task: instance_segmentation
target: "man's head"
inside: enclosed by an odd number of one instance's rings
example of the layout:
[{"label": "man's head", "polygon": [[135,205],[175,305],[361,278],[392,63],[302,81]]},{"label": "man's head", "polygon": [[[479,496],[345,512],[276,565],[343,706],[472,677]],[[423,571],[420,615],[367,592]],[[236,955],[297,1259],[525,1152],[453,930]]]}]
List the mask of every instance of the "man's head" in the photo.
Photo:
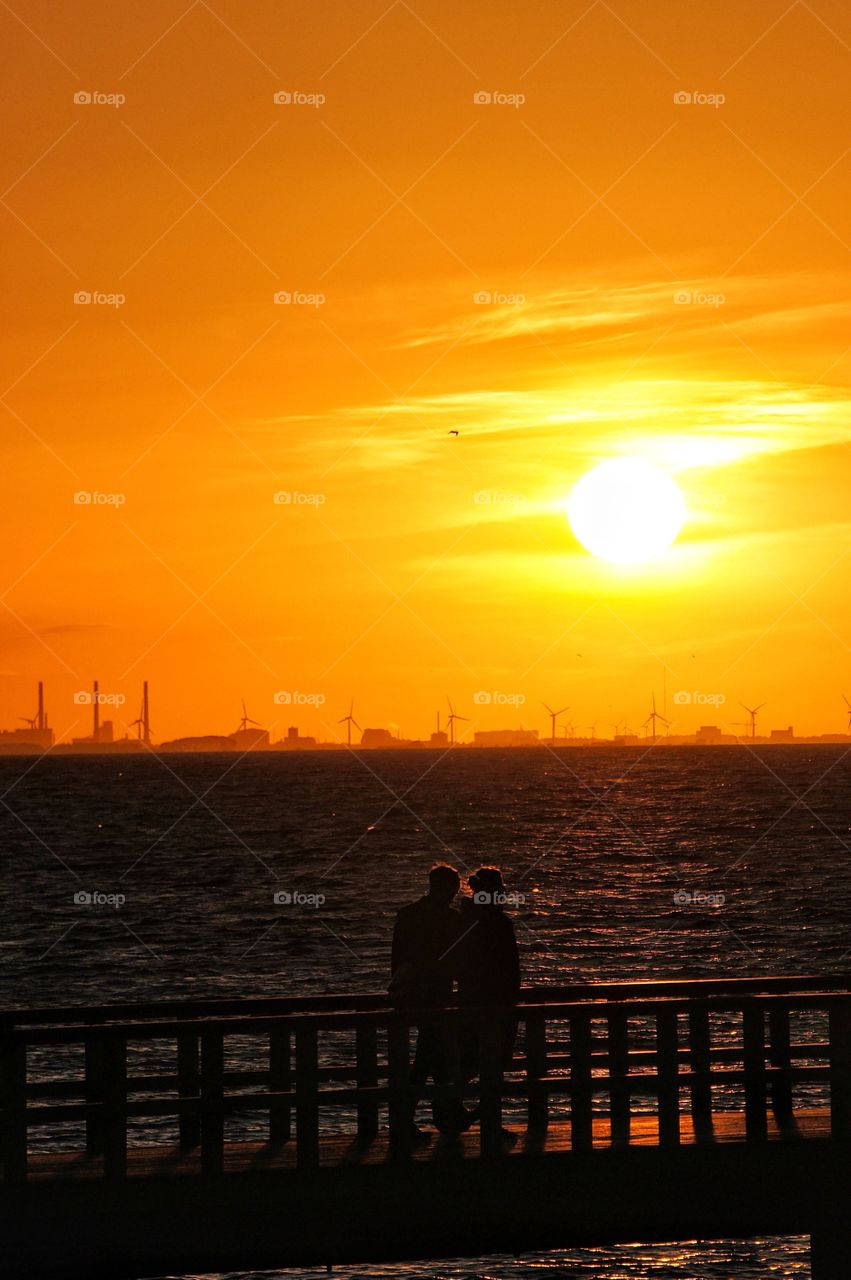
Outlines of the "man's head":
[{"label": "man's head", "polygon": [[482,866],[469,878],[468,883],[473,895],[473,900],[476,905],[499,905],[505,895],[504,885],[500,869],[494,866]]},{"label": "man's head", "polygon": [[454,898],[460,889],[460,876],[456,869],[446,864],[437,864],[429,871],[429,896],[435,900],[448,905]]}]

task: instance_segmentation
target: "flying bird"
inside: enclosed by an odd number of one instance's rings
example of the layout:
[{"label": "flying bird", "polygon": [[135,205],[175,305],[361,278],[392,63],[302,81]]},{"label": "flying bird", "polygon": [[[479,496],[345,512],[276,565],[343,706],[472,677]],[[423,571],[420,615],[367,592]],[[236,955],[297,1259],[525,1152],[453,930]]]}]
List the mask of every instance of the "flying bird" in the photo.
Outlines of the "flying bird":
[{"label": "flying bird", "polygon": [[458,429],[450,429],[449,434],[451,435],[458,436],[460,433]]}]

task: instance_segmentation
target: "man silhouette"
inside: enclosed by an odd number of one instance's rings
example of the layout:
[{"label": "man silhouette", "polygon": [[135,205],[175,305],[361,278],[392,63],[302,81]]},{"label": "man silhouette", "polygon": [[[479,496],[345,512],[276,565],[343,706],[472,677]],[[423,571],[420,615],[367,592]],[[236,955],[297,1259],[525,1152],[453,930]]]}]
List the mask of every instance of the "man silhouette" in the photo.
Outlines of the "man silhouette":
[{"label": "man silhouette", "polygon": [[[453,952],[460,935],[460,916],[451,907],[460,886],[460,876],[456,869],[445,864],[437,864],[430,870],[428,894],[398,911],[392,945],[390,995],[395,1007],[401,1009],[442,1009],[451,1002],[453,991]],[[454,1078],[453,1045],[441,1021],[426,1018],[418,1022],[416,1051],[410,1074],[412,1089],[410,1120],[413,1136],[422,1136],[414,1121],[418,1100],[417,1092],[431,1077],[436,1085],[449,1085]],[[432,1110],[435,1127],[445,1131],[456,1128],[458,1105],[435,1099]]]}]

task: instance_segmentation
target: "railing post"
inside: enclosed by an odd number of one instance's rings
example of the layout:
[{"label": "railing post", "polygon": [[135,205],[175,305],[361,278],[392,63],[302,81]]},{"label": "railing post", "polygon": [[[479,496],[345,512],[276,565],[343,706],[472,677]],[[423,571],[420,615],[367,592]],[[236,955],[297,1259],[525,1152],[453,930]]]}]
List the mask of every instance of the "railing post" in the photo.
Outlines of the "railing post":
[{"label": "railing post", "polygon": [[758,1002],[748,1002],[743,1009],[743,1057],[745,1080],[745,1114],[746,1136],[748,1141],[764,1141],[767,1137],[767,1098],[765,1064],[765,1021],[763,1007]]},{"label": "railing post", "polygon": [[626,1014],[618,1010],[608,1014],[608,1043],[611,1135],[612,1143],[630,1143],[630,1095],[628,1077],[628,1026]]},{"label": "railing post", "polygon": [[127,1046],[125,1038],[114,1035],[106,1039],[103,1045],[103,1148],[105,1178],[118,1180],[125,1177],[127,1170]]},{"label": "railing post", "polygon": [[[812,1230],[810,1239],[811,1280],[847,1280],[849,1260],[851,1253],[851,1234],[846,1227],[839,1225]],[[840,1223],[842,1217],[838,1215]]]},{"label": "railing post", "polygon": [[480,1097],[480,1149],[483,1157],[489,1158],[499,1154],[502,1148],[502,1098],[503,1076],[501,1022],[498,1014],[491,1012],[482,1016],[478,1026]]},{"label": "railing post", "polygon": [[528,1094],[527,1113],[528,1127],[530,1131],[544,1131],[548,1125],[548,1092],[546,1086],[539,1083],[547,1074],[547,1031],[545,1015],[537,1014],[526,1018],[525,1025],[526,1072]]},{"label": "railing post", "polygon": [[318,1052],[318,1037],[316,1027],[308,1025],[296,1029],[296,1091],[297,1153],[297,1163],[299,1168],[317,1167],[319,1163]]},{"label": "railing post", "polygon": [[201,1034],[201,1156],[202,1170],[205,1175],[216,1175],[222,1173],[224,1162],[224,1039],[221,1031],[205,1030]]},{"label": "railing post", "polygon": [[86,1119],[86,1152],[88,1157],[95,1157],[103,1154],[103,1095],[104,1045],[102,1037],[91,1036],[86,1038],[84,1045],[85,1101],[87,1106]]},{"label": "railing post", "polygon": [[409,1026],[394,1018],[389,1024],[387,1037],[388,1047],[388,1109],[389,1135],[392,1153],[396,1159],[406,1159],[411,1153],[411,1132],[415,1099],[411,1096],[409,1055],[410,1047]]},{"label": "railing post", "polygon": [[830,1081],[831,1134],[833,1139],[846,1140],[851,1138],[851,1005],[847,999],[833,1001],[829,1007],[829,1047]]},{"label": "railing post", "polygon": [[793,1114],[793,1098],[790,1074],[791,1066],[791,1041],[789,1008],[772,1005],[769,1011],[769,1059],[771,1066],[780,1072],[772,1078],[771,1089],[772,1110],[780,1120],[790,1120]]},{"label": "railing post", "polygon": [[712,1137],[711,1046],[709,1010],[705,1003],[691,1003],[688,1016],[689,1038],[689,1063],[692,1076],[691,1089],[691,1104],[692,1118],[695,1135],[698,1139]]},{"label": "railing post", "polygon": [[590,1151],[593,1146],[592,1091],[591,1056],[592,1044],[590,1013],[579,1013],[570,1017],[570,1064],[571,1094],[571,1147],[573,1151]]},{"label": "railing post", "polygon": [[[355,1034],[356,1046],[356,1085],[358,1089],[374,1089],[378,1082],[377,1059],[377,1032],[375,1026],[358,1023]],[[373,1099],[360,1099],[357,1104],[357,1129],[359,1142],[368,1142],[378,1134],[378,1103]]]},{"label": "railing post", "polygon": [[11,1033],[3,1038],[0,1053],[0,1074],[2,1078],[2,1156],[4,1181],[8,1184],[25,1182],[27,1178],[28,1150],[27,1105],[27,1069],[26,1044]]},{"label": "railing post", "polygon": [[179,1146],[185,1152],[197,1147],[201,1140],[200,1091],[200,1058],[199,1037],[196,1032],[179,1032],[177,1040],[178,1104]]},{"label": "railing post", "polygon": [[657,1066],[659,1143],[661,1147],[677,1146],[680,1142],[679,1074],[678,1019],[675,1009],[659,1009],[656,1018],[656,1046]]},{"label": "railing post", "polygon": [[[271,1092],[289,1091],[292,1083],[291,1058],[291,1037],[288,1030],[273,1026],[269,1034],[269,1087]],[[288,1103],[273,1098],[270,1102],[269,1137],[272,1144],[279,1145],[288,1141],[291,1136],[291,1109]]]}]

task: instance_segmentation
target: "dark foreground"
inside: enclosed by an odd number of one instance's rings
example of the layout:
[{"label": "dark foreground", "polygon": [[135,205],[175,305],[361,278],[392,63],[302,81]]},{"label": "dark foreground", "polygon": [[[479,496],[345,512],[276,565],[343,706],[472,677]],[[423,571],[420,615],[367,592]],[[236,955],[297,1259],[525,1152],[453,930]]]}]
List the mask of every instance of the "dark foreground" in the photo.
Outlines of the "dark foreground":
[{"label": "dark foreground", "polygon": [[[481,1068],[465,1095],[480,1117],[467,1134],[410,1145],[408,1079],[409,1037],[421,1014],[393,1012],[380,996],[248,1001],[210,1001],[1,1014],[3,1157],[0,1227],[9,1273],[39,1280],[133,1280],[150,1275],[400,1261],[591,1246],[780,1234],[812,1235],[814,1280],[847,1280],[849,1254],[846,1209],[851,1177],[851,994],[847,980],[797,978],[618,984],[526,990],[516,1013],[520,1034],[512,1061],[502,1061],[499,1010],[429,1012],[452,1042],[462,1022],[476,1028]],[[162,1125],[158,1143],[135,1140],[154,1123]]]}]

